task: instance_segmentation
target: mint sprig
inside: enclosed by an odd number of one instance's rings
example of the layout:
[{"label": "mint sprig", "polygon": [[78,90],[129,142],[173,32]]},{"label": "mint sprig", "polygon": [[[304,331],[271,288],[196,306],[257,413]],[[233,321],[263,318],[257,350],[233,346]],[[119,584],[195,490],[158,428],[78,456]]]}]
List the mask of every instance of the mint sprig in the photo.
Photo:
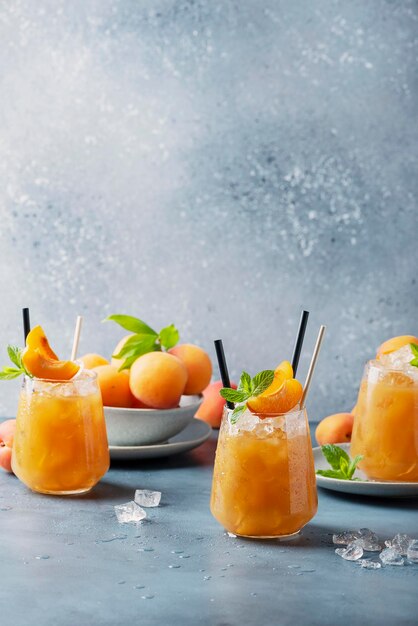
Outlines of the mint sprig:
[{"label": "mint sprig", "polygon": [[354,473],[359,462],[364,458],[362,455],[357,455],[353,460],[341,447],[331,444],[322,445],[321,447],[322,452],[332,469],[330,470],[317,470],[316,474],[327,477],[345,480],[360,480],[357,478],[353,478]]},{"label": "mint sprig", "polygon": [[234,425],[247,407],[246,402],[250,397],[258,396],[266,390],[271,384],[274,378],[274,370],[263,370],[257,374],[252,378],[246,371],[242,372],[240,379],[239,384],[237,389],[223,388],[220,391],[220,395],[226,400],[235,403],[240,403],[234,409],[230,417],[230,422]]},{"label": "mint sprig", "polygon": [[111,355],[117,359],[124,359],[119,371],[129,369],[136,360],[141,356],[149,352],[167,350],[175,346],[179,340],[179,333],[174,324],[165,327],[158,332],[153,329],[143,321],[132,316],[118,314],[107,316],[104,321],[113,321],[126,330],[135,333],[125,343],[121,350],[117,354]]},{"label": "mint sprig", "polygon": [[5,366],[0,371],[0,380],[9,380],[14,379],[22,375],[30,375],[25,368],[23,364],[22,359],[23,349],[13,345],[9,345],[7,349],[8,354],[11,361],[15,367]]},{"label": "mint sprig", "polygon": [[418,367],[418,345],[413,343],[410,344],[410,345],[412,353],[413,353],[414,357],[410,362],[410,365],[417,367]]}]

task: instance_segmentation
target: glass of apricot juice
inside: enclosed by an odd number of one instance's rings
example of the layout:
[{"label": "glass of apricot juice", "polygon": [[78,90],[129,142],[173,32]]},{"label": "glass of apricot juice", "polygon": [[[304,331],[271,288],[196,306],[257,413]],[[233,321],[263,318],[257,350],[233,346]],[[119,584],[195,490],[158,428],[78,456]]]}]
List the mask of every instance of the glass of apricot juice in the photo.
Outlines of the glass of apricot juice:
[{"label": "glass of apricot juice", "polygon": [[101,396],[97,381],[96,373],[89,370],[80,370],[78,374],[69,380],[62,381],[25,377],[19,400],[12,458],[12,468],[17,477],[25,484],[34,491],[47,494],[64,495],[79,494],[89,491],[109,469],[109,452]]},{"label": "glass of apricot juice", "polygon": [[231,409],[225,408],[219,436],[214,469],[211,500],[211,511],[215,518],[230,532],[236,535],[254,538],[271,538],[291,536],[299,532],[314,516],[317,510],[317,495],[313,456],[306,412],[297,405],[286,413],[255,414],[247,409],[234,424],[230,421]]},{"label": "glass of apricot juice", "polygon": [[382,359],[367,362],[358,397],[351,443],[351,456],[360,455],[364,457],[359,466],[371,480],[418,482],[418,368],[409,366],[407,359],[403,368],[391,369]]}]

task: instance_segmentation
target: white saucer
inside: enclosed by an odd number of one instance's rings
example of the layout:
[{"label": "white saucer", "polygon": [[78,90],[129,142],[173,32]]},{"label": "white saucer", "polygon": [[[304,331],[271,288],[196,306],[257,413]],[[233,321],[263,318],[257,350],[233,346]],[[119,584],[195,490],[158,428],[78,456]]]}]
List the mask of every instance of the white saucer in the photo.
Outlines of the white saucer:
[{"label": "white saucer", "polygon": [[170,439],[166,443],[150,445],[136,446],[109,446],[110,456],[112,460],[138,460],[156,458],[169,456],[188,451],[197,447],[207,440],[211,433],[212,429],[207,423],[197,419],[192,419],[185,429]]},{"label": "white saucer", "polygon": [[[354,477],[361,479],[357,481],[344,480],[316,475],[317,485],[326,489],[360,495],[383,497],[418,497],[418,482],[387,482],[368,480],[365,474],[360,470],[356,470]],[[315,470],[322,469],[331,469],[323,455],[320,446],[313,449],[315,465]],[[350,455],[350,444],[337,444]]]}]

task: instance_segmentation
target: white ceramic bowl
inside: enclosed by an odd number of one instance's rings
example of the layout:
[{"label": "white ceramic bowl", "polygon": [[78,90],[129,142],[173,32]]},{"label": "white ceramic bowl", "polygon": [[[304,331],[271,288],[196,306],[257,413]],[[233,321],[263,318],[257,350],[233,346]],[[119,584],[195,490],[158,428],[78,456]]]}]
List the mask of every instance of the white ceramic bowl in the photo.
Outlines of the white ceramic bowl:
[{"label": "white ceramic bowl", "polygon": [[203,399],[201,395],[182,396],[179,407],[165,410],[110,407],[105,406],[104,410],[109,446],[138,446],[162,443],[182,431],[193,419]]}]

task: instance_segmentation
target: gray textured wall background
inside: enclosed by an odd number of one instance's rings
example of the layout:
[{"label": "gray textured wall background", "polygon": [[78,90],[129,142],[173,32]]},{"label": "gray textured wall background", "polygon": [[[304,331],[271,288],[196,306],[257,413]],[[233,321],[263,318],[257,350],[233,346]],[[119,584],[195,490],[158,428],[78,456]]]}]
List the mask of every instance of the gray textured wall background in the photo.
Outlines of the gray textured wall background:
[{"label": "gray textured wall background", "polygon": [[[76,314],[86,315],[80,350],[110,353],[121,332],[99,321],[113,311],[136,314],[155,326],[176,322],[184,340],[197,342],[212,351],[212,339],[223,336],[233,377],[245,368],[255,372],[290,355],[301,306],[311,309],[311,321],[300,372],[304,375],[319,323],[328,324],[328,334],[309,401],[312,420],[353,405],[363,364],[381,341],[393,335],[418,332],[416,269],[418,166],[417,117],[418,5],[414,1],[372,2],[263,0],[70,0],[3,0],[0,6],[0,285],[1,291],[0,346],[22,341],[20,307],[30,305],[33,323],[42,323],[56,350],[68,355]],[[17,383],[1,383],[0,414],[12,414],[16,404]]]}]

